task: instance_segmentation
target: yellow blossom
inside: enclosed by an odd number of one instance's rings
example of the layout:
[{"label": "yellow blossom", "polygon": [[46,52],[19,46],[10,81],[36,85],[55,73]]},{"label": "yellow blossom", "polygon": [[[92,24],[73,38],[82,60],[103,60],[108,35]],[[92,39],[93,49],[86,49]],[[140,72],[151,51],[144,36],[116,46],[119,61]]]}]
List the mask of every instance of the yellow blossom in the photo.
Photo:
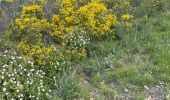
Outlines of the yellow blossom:
[{"label": "yellow blossom", "polygon": [[123,14],[121,17],[122,20],[128,20],[133,18],[133,16],[129,14]]}]

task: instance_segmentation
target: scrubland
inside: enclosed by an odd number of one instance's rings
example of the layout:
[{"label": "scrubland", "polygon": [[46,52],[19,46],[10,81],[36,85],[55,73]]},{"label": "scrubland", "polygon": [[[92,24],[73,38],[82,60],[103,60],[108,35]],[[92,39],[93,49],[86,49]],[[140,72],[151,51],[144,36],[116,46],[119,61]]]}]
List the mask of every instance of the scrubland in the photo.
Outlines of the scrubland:
[{"label": "scrubland", "polygon": [[0,0],[1,4],[0,11],[0,99],[3,100],[169,100],[170,98],[170,7],[170,0]]}]

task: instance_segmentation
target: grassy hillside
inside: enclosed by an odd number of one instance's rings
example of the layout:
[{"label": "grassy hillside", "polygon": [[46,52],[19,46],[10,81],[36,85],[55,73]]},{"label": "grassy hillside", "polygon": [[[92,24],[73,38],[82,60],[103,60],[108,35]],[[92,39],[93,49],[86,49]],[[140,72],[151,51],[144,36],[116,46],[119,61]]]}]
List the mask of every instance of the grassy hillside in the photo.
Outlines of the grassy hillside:
[{"label": "grassy hillside", "polygon": [[121,0],[65,0],[35,0],[31,1],[25,0],[0,0],[1,4],[0,11],[0,100],[169,100],[170,98],[170,17],[169,0]]},{"label": "grassy hillside", "polygon": [[[130,33],[125,35],[121,40],[113,40],[109,39],[98,42],[94,42],[90,44],[89,49],[91,52],[88,58],[83,61],[77,62],[76,67],[72,73],[67,76],[61,81],[62,85],[60,84],[62,88],[62,93],[56,93],[59,97],[61,96],[67,98],[71,98],[73,94],[82,95],[85,100],[89,100],[90,98],[96,100],[144,100],[146,99],[151,100],[170,99],[169,88],[170,90],[170,60],[169,62],[170,56],[170,45],[169,41],[170,37],[170,12],[165,12],[167,13],[162,13],[158,16],[147,19],[147,22],[140,31],[136,30]],[[67,86],[73,84],[74,88],[70,88],[73,86]],[[138,27],[138,25],[135,26]]]},{"label": "grassy hillside", "polygon": [[96,43],[95,42],[90,45],[90,49],[92,52],[89,58],[83,62],[80,63],[77,69],[79,78],[83,80],[85,87],[90,94],[86,96],[100,100],[124,99],[143,100],[147,98],[151,98],[155,100],[156,99],[169,99],[170,65],[170,48],[169,44],[170,34],[170,13],[168,12],[166,13],[161,13],[160,15],[148,19],[147,22],[140,31],[135,30],[131,33],[123,37],[121,41],[117,40],[106,40]]}]

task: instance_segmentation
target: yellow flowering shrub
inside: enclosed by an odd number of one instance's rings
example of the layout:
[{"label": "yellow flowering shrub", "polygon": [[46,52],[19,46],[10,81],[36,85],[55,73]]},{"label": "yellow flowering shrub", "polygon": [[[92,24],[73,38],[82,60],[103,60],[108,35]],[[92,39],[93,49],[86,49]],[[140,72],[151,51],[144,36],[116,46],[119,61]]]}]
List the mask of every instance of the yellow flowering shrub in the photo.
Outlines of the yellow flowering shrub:
[{"label": "yellow flowering shrub", "polygon": [[28,6],[23,6],[21,18],[25,18],[34,17],[39,18],[43,16],[44,14],[43,15],[43,10],[41,6],[38,6],[37,4],[33,4]]},{"label": "yellow flowering shrub", "polygon": [[[111,27],[117,24],[117,19],[115,15],[113,14],[106,14],[108,9],[101,3],[100,4],[100,0],[93,0],[85,5],[81,6],[80,7],[76,5],[76,0],[62,0],[61,7],[59,10],[60,11],[59,14],[54,15],[52,19],[52,23],[53,21],[57,27],[55,28],[57,31],[57,33],[62,31],[66,33],[72,32],[74,30],[73,27],[75,26],[79,26],[83,28],[90,33],[90,35],[95,37],[100,38],[108,36],[109,33],[114,33],[114,29],[115,28]],[[54,36],[54,33],[53,34]]]},{"label": "yellow flowering shrub", "polygon": [[[78,6],[76,0],[62,0],[61,4],[58,6],[61,7],[57,9],[58,13],[54,14],[49,25],[52,26],[52,31],[50,32],[50,36],[54,37],[58,44],[67,45],[67,38],[68,34],[73,33],[74,33],[75,27],[78,27],[87,32],[83,34],[85,35],[88,35],[94,38],[93,39],[106,37],[112,35],[110,36],[114,37],[114,26],[118,23],[117,18],[114,14],[110,14],[109,15],[108,10],[101,2],[100,4],[100,0],[93,0],[81,6]],[[81,50],[74,50],[76,49],[67,50],[70,52],[71,56],[72,54],[77,55],[81,55],[78,53],[82,53],[80,54],[85,55],[85,48],[81,48]],[[68,48],[66,49],[71,49],[69,48]],[[78,51],[77,52],[77,53],[74,52]]]},{"label": "yellow flowering shrub", "polygon": [[[49,54],[54,51],[51,46],[56,47],[54,48],[60,47],[65,48],[67,53],[73,55],[78,58],[85,57],[86,53],[85,48],[87,44],[83,42],[87,42],[85,37],[89,37],[92,41],[93,40],[101,39],[109,36],[114,37],[115,35],[115,29],[120,26],[121,29],[125,30],[125,32],[129,32],[133,25],[133,21],[136,17],[134,12],[138,10],[137,8],[143,5],[147,6],[146,2],[147,1],[143,0],[139,2],[136,0],[83,0],[79,1],[75,0],[57,0],[56,3],[57,6],[54,7],[55,11],[50,18],[46,18],[43,4],[47,4],[49,2],[46,0],[38,0],[39,4],[33,3],[23,7],[21,16],[15,20],[15,24],[13,28],[14,29],[14,33],[11,37],[18,42],[17,48],[22,51],[24,55],[31,55],[32,57],[35,55],[41,57],[41,59],[36,58],[36,62],[40,64],[45,64],[43,59],[46,59],[44,55]],[[147,5],[157,6],[166,3],[167,0],[161,0],[163,1],[155,0],[150,0]],[[85,32],[78,31],[77,33],[76,28],[81,28],[78,30],[82,30]],[[138,2],[138,5],[135,6],[134,2]],[[43,54],[43,51],[47,51],[47,54]],[[80,37],[84,37],[82,38],[82,39]]]},{"label": "yellow flowering shrub", "polygon": [[97,37],[104,37],[108,36],[108,34],[112,32],[113,33],[114,33],[114,29],[111,27],[117,24],[117,19],[115,15],[106,15],[105,13],[107,12],[107,8],[102,4],[98,2],[94,1],[92,2],[90,2],[86,5],[79,8],[77,12],[78,12],[78,16],[80,21],[80,26],[81,26],[91,33],[92,36]]},{"label": "yellow flowering shrub", "polygon": [[104,0],[102,1],[106,4],[105,5],[111,10],[109,11],[116,15],[119,23],[116,28],[117,28],[118,31],[117,31],[116,35],[119,36],[119,34],[125,33],[129,32],[133,25],[133,21],[132,23],[134,17],[133,15],[135,10],[134,9],[133,5],[132,4],[131,0],[106,0],[106,1]]},{"label": "yellow flowering shrub", "polygon": [[56,48],[54,44],[49,42],[51,39],[49,33],[51,29],[52,26],[50,24],[47,20],[48,19],[43,18],[44,12],[43,14],[43,9],[42,7],[35,4],[31,4],[33,5],[25,6],[23,8],[21,17],[16,19],[15,22],[16,22],[15,29],[16,33],[12,34],[16,41],[19,41],[17,47],[18,51],[24,55],[26,57],[31,57],[33,60],[33,62],[42,65],[49,64],[50,62],[51,66],[52,66],[54,62],[56,62],[57,59],[58,61],[60,57],[53,53],[56,52]]},{"label": "yellow flowering shrub", "polygon": [[[55,62],[55,60],[59,60],[63,59],[63,56],[57,56],[55,55],[51,57],[49,55],[56,53],[58,47],[64,48],[66,49],[64,52],[77,58],[82,58],[86,57],[86,52],[85,48],[88,43],[90,42],[90,38],[95,39],[101,39],[105,37],[110,36],[114,37],[114,27],[118,22],[117,18],[115,14],[110,14],[108,10],[104,4],[99,0],[83,1],[81,2],[87,2],[83,5],[79,5],[81,4],[79,1],[79,3],[75,0],[61,0],[61,2],[55,2],[59,5],[54,9],[58,10],[54,14],[53,13],[51,18],[45,18],[45,16],[44,9],[42,4],[47,4],[48,0],[38,0],[39,3],[40,1],[40,5],[33,3],[29,4],[31,5],[23,6],[21,17],[17,18],[16,17],[15,23],[13,29],[13,34],[10,34],[10,37],[18,43],[17,48],[19,52],[20,50],[22,54],[27,57],[29,56],[33,59],[35,63],[42,65],[44,65],[47,63],[51,62]],[[78,30],[76,29],[79,28]]]},{"label": "yellow flowering shrub", "polygon": [[[56,47],[53,45],[52,45],[49,47],[45,47],[43,44],[39,43],[35,45],[31,44],[30,44],[26,41],[24,40],[20,42],[17,46],[18,50],[20,50],[21,53],[24,54],[25,57],[29,57],[31,56],[33,60],[33,62],[39,64],[39,65],[43,65],[50,64],[52,68],[53,65],[55,65],[55,63],[53,63],[60,59],[56,58],[59,57],[53,53],[56,52]],[[55,55],[52,55],[53,54]]]},{"label": "yellow flowering shrub", "polygon": [[61,14],[54,14],[51,21],[52,31],[50,33],[51,36],[55,38],[58,43],[62,44],[64,43],[64,39],[66,34],[73,31],[73,27],[77,22],[75,14],[75,1],[73,0],[63,0],[61,4],[61,8],[59,9],[60,13]]}]

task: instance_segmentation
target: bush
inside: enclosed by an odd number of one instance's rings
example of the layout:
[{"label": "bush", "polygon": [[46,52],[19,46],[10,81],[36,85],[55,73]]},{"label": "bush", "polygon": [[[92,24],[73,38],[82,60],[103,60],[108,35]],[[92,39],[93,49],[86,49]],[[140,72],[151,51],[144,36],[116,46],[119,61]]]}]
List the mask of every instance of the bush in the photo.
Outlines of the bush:
[{"label": "bush", "polygon": [[86,49],[85,49],[88,45],[90,43],[90,39],[86,32],[87,31],[85,31],[82,29],[78,27],[79,28],[75,28],[73,32],[68,34],[66,37],[67,44],[66,47],[67,48],[66,51],[67,53],[72,55],[73,56],[75,57],[73,58],[85,58],[87,54]]},{"label": "bush", "polygon": [[[88,2],[87,5],[82,6],[78,7],[75,0],[70,1],[66,0],[63,0],[60,5],[59,12],[53,15],[50,21],[47,20],[43,11],[43,6],[40,6],[34,3],[31,4],[27,6],[23,6],[22,13],[20,17],[15,20],[15,24],[13,25],[11,30],[7,32],[9,37],[14,41],[17,43],[17,49],[26,57],[30,56],[31,57],[33,62],[40,65],[44,65],[47,63],[53,63],[55,66],[55,62],[59,60],[63,60],[65,58],[64,57],[61,51],[65,49],[60,50],[63,48],[68,49],[65,51],[69,55],[74,55],[75,59],[76,58],[86,57],[86,53],[85,46],[89,41],[88,38],[91,37],[93,38],[91,40],[98,38],[100,38],[100,39],[105,37],[110,36],[114,37],[114,30],[113,26],[117,24],[117,19],[115,15],[106,14],[107,10],[107,9],[104,5],[99,2],[96,1]],[[77,27],[84,31],[78,31],[81,33],[76,33]],[[49,65],[52,66],[54,65]]]},{"label": "bush", "polygon": [[33,62],[27,60],[19,56],[13,51],[7,51],[6,49],[5,53],[0,53],[0,75],[0,98],[3,99],[43,99],[47,98],[46,99],[50,97],[50,91],[48,84],[47,86],[46,77],[46,73],[38,68],[38,66],[34,66]]}]

